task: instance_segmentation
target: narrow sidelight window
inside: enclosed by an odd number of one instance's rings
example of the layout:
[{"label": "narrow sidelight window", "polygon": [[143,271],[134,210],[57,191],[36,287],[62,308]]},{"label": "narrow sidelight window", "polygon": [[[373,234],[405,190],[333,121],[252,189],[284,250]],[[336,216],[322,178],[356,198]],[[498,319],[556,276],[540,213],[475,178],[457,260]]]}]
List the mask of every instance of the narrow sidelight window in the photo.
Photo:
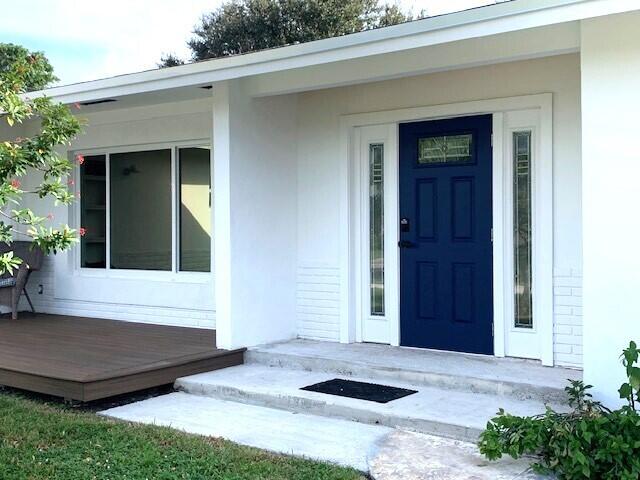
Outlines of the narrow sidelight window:
[{"label": "narrow sidelight window", "polygon": [[80,225],[87,231],[86,235],[81,238],[81,266],[85,268],[105,268],[106,264],[106,155],[85,156],[85,160],[80,169],[80,190],[82,194]]},{"label": "narrow sidelight window", "polygon": [[110,154],[110,269],[161,270],[170,271],[172,267],[172,205],[171,182],[171,149]]},{"label": "narrow sidelight window", "polygon": [[385,315],[384,294],[384,144],[371,144],[369,148],[369,197],[370,259],[370,314],[376,316],[381,316]]},{"label": "narrow sidelight window", "polygon": [[191,147],[189,148],[180,148],[178,157],[179,165],[179,267],[180,271],[209,272],[211,261],[211,192],[210,147]]},{"label": "narrow sidelight window", "polygon": [[514,297],[515,301],[515,326],[521,328],[533,328],[532,303],[532,230],[531,145],[531,131],[523,131],[513,133],[514,155],[514,263],[515,277],[514,281],[515,287]]}]

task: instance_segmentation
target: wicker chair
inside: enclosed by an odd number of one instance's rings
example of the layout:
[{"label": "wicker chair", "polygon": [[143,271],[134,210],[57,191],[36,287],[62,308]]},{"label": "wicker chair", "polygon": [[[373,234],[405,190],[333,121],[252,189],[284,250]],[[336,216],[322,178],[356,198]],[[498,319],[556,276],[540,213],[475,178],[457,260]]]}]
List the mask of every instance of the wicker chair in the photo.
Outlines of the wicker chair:
[{"label": "wicker chair", "polygon": [[18,315],[18,307],[21,294],[24,293],[33,313],[36,313],[33,305],[26,290],[26,285],[31,273],[41,268],[44,256],[42,250],[36,247],[32,248],[32,242],[17,241],[10,244],[0,243],[0,255],[12,250],[15,255],[24,261],[17,270],[14,270],[13,275],[6,273],[0,276],[0,305],[6,306],[12,309],[12,319],[17,319]]}]

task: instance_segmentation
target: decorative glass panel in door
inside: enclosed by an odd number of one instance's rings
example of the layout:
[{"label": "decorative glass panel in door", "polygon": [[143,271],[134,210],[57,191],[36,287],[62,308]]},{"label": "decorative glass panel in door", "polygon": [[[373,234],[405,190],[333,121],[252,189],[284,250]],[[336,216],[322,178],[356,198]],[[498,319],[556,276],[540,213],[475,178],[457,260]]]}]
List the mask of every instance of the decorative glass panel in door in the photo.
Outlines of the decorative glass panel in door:
[{"label": "decorative glass panel in door", "polygon": [[370,314],[376,316],[383,316],[385,312],[384,297],[384,160],[384,144],[370,144],[369,149],[369,225],[370,247]]},{"label": "decorative glass panel in door", "polygon": [[515,326],[521,328],[533,328],[532,303],[532,209],[531,186],[531,131],[523,131],[513,133],[514,158],[514,286]]},{"label": "decorative glass panel in door", "polygon": [[461,134],[459,135],[451,135],[433,136],[419,139],[418,144],[418,163],[421,165],[454,163],[464,164],[472,161],[472,150],[473,134]]}]

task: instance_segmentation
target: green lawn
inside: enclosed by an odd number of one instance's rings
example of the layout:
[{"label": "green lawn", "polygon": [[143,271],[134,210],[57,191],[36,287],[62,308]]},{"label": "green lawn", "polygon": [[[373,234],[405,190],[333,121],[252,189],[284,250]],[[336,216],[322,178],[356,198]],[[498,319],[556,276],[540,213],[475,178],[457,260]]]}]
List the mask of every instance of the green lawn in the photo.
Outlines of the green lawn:
[{"label": "green lawn", "polygon": [[0,393],[0,479],[54,479],[58,480],[119,479],[315,479],[340,480],[363,479],[362,475],[354,471],[324,464],[271,454],[255,449],[242,447],[226,441],[183,434],[167,428],[135,425],[103,419],[92,413],[73,410],[54,403],[46,403],[25,398],[9,393]]}]

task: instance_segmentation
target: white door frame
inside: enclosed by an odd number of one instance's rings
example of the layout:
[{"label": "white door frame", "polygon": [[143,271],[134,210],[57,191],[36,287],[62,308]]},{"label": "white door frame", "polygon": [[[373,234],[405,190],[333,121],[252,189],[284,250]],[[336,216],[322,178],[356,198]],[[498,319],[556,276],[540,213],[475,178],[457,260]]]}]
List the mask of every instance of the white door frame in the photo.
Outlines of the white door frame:
[{"label": "white door frame", "polygon": [[[357,298],[355,304],[355,341],[386,343],[397,345],[399,341],[399,288],[386,288],[390,286],[399,285],[399,250],[393,232],[398,224],[398,197],[396,188],[387,188],[387,185],[398,185],[398,149],[396,124],[385,124],[354,128],[354,149],[352,162],[354,175],[353,190],[359,197],[354,199],[354,206],[357,210],[354,216],[354,224],[359,228],[354,228],[354,245],[359,246],[360,255],[353,255],[355,275],[355,289]],[[369,219],[369,191],[367,187],[369,182],[368,147],[371,143],[383,145],[384,153],[384,162],[383,175],[385,188],[383,197],[384,207],[384,230],[385,234],[384,251],[384,299],[385,311],[383,316],[375,316],[370,314],[369,276],[369,223],[365,219]],[[364,335],[365,326],[369,335]]]},{"label": "white door frame", "polygon": [[[541,94],[346,115],[340,117],[340,221],[340,342],[347,343],[362,340],[363,304],[363,243],[361,144],[362,127],[379,126],[383,128],[365,130],[381,137],[376,140],[389,145],[385,148],[385,215],[389,221],[385,221],[385,291],[385,299],[388,303],[389,344],[400,345],[399,294],[399,256],[396,245],[398,237],[398,182],[397,139],[399,123],[486,114],[493,114],[493,203],[494,355],[539,358],[544,365],[553,365],[553,176],[552,93]],[[532,341],[532,333],[513,328],[513,279],[512,214],[511,132],[525,125],[532,127],[534,141],[532,182],[533,230],[533,309],[535,332],[539,345],[530,352],[518,349]]]}]

